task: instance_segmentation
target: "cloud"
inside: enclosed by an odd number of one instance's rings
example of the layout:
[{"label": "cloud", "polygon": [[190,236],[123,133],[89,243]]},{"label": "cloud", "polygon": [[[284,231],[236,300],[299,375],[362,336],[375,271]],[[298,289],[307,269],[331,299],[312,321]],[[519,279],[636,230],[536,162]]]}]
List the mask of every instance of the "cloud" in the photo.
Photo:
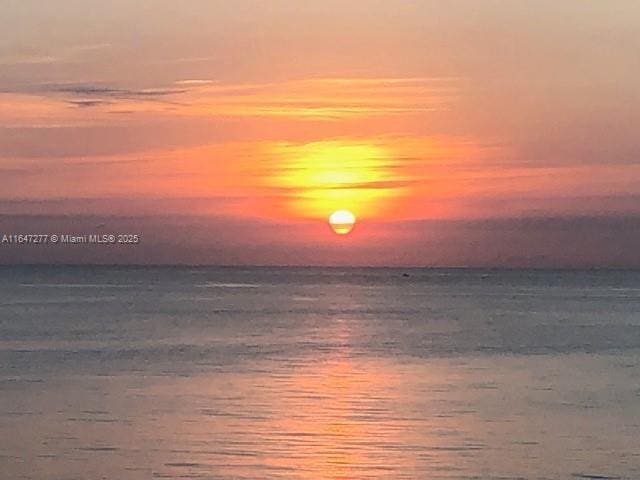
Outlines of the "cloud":
[{"label": "cloud", "polygon": [[68,100],[67,103],[80,108],[87,108],[105,105],[112,103],[105,100],[99,100],[95,99],[93,100]]},{"label": "cloud", "polygon": [[65,63],[82,59],[85,55],[90,54],[94,55],[98,51],[108,49],[112,47],[112,43],[98,43],[94,44],[77,45],[68,47],[59,48],[49,52],[41,51],[36,51],[13,54],[0,59],[0,65],[8,67],[9,66],[52,65],[50,64]]},{"label": "cloud", "polygon": [[288,222],[220,215],[186,217],[182,216],[44,215],[0,215],[0,232],[85,234],[109,232],[139,234],[143,242],[137,247],[124,247],[4,246],[0,263],[75,263],[148,264],[274,264],[304,265],[447,266],[588,268],[599,267],[640,268],[640,251],[635,247],[640,241],[640,216],[601,217],[594,216],[537,217],[474,221],[365,222],[358,224],[353,235],[338,242],[324,222]]},{"label": "cloud", "polygon": [[183,80],[178,80],[174,82],[176,85],[180,85],[195,86],[209,85],[214,83],[214,81],[205,79],[187,79]]},{"label": "cloud", "polygon": [[[88,216],[151,218],[173,215],[180,216],[187,218],[194,215],[199,215],[213,211],[220,212],[246,199],[241,196],[228,196],[218,195],[205,197],[169,198],[152,197],[146,198],[95,198],[85,197],[67,198],[63,197],[34,199],[27,198],[17,199],[0,198],[0,216],[20,217],[59,216],[79,217]],[[27,173],[16,171],[17,174]],[[6,172],[0,169],[0,173]]]},{"label": "cloud", "polygon": [[127,99],[134,98],[154,98],[165,97],[185,93],[188,89],[164,88],[134,89],[125,89],[108,87],[97,85],[81,85],[66,85],[53,87],[53,91],[84,96],[89,95],[99,97]]},{"label": "cloud", "polygon": [[[225,84],[199,79],[178,80],[169,86],[150,88],[130,88],[99,84],[59,84],[21,85],[16,87],[16,92],[48,97],[62,95],[67,102],[85,101],[83,106],[92,107],[107,106],[109,101],[126,110],[161,113],[174,116],[209,117],[280,117],[301,120],[336,120],[361,117],[411,115],[448,109],[458,96],[458,78],[315,78],[266,83],[229,83]],[[172,110],[166,110],[167,102],[172,102]],[[154,102],[161,104],[161,109],[154,106]]]}]

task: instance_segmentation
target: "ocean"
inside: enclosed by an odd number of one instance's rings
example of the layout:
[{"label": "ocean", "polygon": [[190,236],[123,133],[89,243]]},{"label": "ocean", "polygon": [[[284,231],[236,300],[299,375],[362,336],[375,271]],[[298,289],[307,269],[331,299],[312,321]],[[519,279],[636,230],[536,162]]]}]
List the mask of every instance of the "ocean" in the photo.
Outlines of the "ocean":
[{"label": "ocean", "polygon": [[20,267],[0,269],[0,479],[221,479],[640,479],[640,272],[446,269],[171,267]]}]

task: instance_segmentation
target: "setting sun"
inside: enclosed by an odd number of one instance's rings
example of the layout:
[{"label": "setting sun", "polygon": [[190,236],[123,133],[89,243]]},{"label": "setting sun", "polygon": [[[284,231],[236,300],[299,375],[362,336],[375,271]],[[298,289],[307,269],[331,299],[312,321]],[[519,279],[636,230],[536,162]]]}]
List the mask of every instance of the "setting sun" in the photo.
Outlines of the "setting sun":
[{"label": "setting sun", "polygon": [[345,235],[351,232],[355,226],[356,220],[354,214],[347,210],[338,210],[331,214],[329,218],[329,224],[335,233],[339,235]]}]

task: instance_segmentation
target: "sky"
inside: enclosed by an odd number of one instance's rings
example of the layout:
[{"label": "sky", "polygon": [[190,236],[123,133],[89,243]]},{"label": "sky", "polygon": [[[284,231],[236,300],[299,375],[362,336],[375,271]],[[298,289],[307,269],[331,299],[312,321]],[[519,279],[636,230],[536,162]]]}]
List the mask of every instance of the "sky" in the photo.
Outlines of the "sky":
[{"label": "sky", "polygon": [[[0,263],[132,263],[586,267],[640,267],[640,29],[640,2],[633,0],[496,1],[324,1],[98,0],[0,0],[0,234],[138,234],[139,245],[0,245]],[[338,236],[327,226],[327,217],[338,209],[352,210],[358,221],[351,234]]]}]

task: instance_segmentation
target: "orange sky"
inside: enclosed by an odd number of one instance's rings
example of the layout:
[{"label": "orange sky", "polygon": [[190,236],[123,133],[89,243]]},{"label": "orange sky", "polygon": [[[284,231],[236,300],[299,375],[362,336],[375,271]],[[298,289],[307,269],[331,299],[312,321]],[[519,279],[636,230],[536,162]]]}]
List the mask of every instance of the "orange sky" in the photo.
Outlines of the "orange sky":
[{"label": "orange sky", "polygon": [[[472,222],[550,218],[615,218],[640,215],[640,166],[636,127],[640,111],[637,91],[640,6],[636,1],[594,2],[432,2],[296,2],[292,0],[222,2],[118,1],[108,2],[65,0],[52,5],[28,0],[9,3],[0,19],[4,40],[0,47],[0,213],[18,215],[137,217],[160,226],[164,215],[191,218],[205,230],[215,232],[229,220],[252,232],[256,263],[275,263],[267,245],[310,247],[319,241],[317,229],[335,209],[352,210],[361,222],[350,240],[322,235],[327,251],[316,263],[371,263],[373,254],[342,253],[349,242],[376,243],[376,258],[402,244],[407,227],[418,244],[438,232],[415,230],[422,221]],[[225,245],[219,244],[215,258],[193,256],[193,261],[226,262]],[[550,238],[544,255],[556,254],[558,239]],[[273,238],[264,225],[278,226],[282,234]],[[452,258],[431,252],[426,263]],[[405,262],[423,264],[418,252]],[[39,230],[38,218],[32,218],[29,229]]]}]

